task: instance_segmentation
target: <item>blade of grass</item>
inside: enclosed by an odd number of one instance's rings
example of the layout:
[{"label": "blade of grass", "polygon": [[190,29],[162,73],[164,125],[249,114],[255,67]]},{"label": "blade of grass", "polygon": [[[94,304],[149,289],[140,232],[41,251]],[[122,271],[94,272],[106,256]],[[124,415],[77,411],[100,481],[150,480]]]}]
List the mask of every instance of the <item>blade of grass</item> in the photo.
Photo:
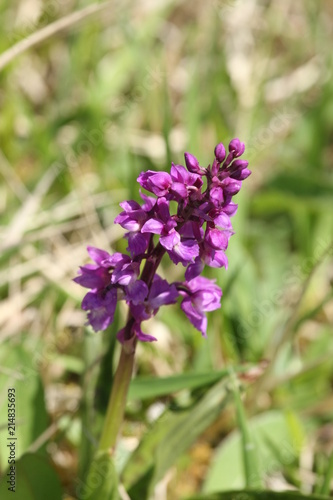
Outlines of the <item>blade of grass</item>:
[{"label": "blade of grass", "polygon": [[[225,369],[217,372],[203,373],[188,373],[161,378],[156,379],[156,377],[138,377],[132,380],[131,383],[128,398],[130,400],[142,400],[169,395],[184,389],[193,389],[212,384],[230,375],[229,369]],[[248,365],[237,367],[233,369],[239,373],[246,372],[251,367]]]},{"label": "blade of grass", "polygon": [[271,352],[272,353],[268,352],[266,357],[273,359],[275,359],[277,354],[284,343],[289,340],[294,331],[295,324],[300,307],[300,306],[307,291],[312,278],[315,272],[318,268],[324,259],[330,252],[332,249],[333,242],[331,241],[314,264],[303,285],[302,290],[294,308],[290,316],[281,332],[279,337],[279,341],[276,345],[271,347]]},{"label": "blade of grass", "polygon": [[[264,357],[266,359],[270,359],[271,361],[263,375],[255,385],[253,392],[254,397],[257,397],[257,394],[263,390],[266,390],[271,381],[270,379],[277,358],[281,348],[286,342],[291,341],[295,333],[295,328],[299,311],[304,297],[307,291],[313,276],[320,265],[327,255],[329,255],[332,250],[333,242],[331,241],[314,264],[311,269],[303,284],[301,292],[295,305],[290,315],[285,324],[281,328],[279,334],[276,336],[274,344],[269,345]],[[251,400],[251,404],[255,403]]]},{"label": "blade of grass", "polygon": [[221,414],[222,410],[230,400],[232,396],[229,386],[230,378],[218,381],[193,407],[176,413],[168,410],[155,422],[150,430],[144,437],[139,446],[132,455],[124,469],[123,478],[126,489],[132,487],[152,471],[151,486],[161,480],[167,471],[176,461],[195,441]]},{"label": "blade of grass", "polygon": [[267,383],[266,388],[267,391],[270,391],[294,379],[303,375],[316,368],[321,366],[325,363],[331,362],[333,354],[331,350],[314,360],[306,364],[301,368],[294,369],[285,373],[284,375],[275,378]]},{"label": "blade of grass", "polygon": [[306,321],[315,317],[323,308],[327,303],[329,303],[333,296],[333,290],[332,288],[321,301],[320,303],[315,306],[315,307],[308,311],[301,317],[299,319],[295,325],[293,330],[297,331],[302,324]]},{"label": "blade of grass", "polygon": [[36,186],[34,190],[27,198],[15,215],[4,237],[5,241],[4,249],[8,248],[12,245],[20,241],[20,239],[24,233],[27,222],[40,208],[43,198],[52,185],[56,177],[56,171],[50,166]]},{"label": "blade of grass", "polygon": [[232,374],[232,385],[237,417],[238,424],[241,435],[242,449],[246,488],[260,488],[262,487],[259,468],[256,453],[255,445],[251,437],[247,422],[245,411],[240,394],[239,385],[235,374]]},{"label": "blade of grass", "polygon": [[12,190],[20,201],[22,202],[26,199],[29,194],[29,192],[15,171],[6,158],[0,149],[0,172],[8,185]]},{"label": "blade of grass", "polygon": [[328,500],[328,497],[313,495],[310,496],[299,493],[292,491],[272,492],[274,491],[255,491],[244,490],[240,491],[217,492],[207,495],[200,495],[192,496],[185,500],[324,500]]},{"label": "blade of grass", "polygon": [[322,486],[320,492],[321,495],[325,495],[329,496],[331,488],[331,482],[333,475],[333,451],[329,457],[327,469]]},{"label": "blade of grass", "polygon": [[27,37],[8,49],[0,55],[0,71],[7,65],[16,57],[31,48],[38,45],[47,39],[64,30],[95,14],[100,12],[114,4],[113,0],[107,1],[101,4],[96,4],[90,5],[80,11],[72,13],[50,24]]}]

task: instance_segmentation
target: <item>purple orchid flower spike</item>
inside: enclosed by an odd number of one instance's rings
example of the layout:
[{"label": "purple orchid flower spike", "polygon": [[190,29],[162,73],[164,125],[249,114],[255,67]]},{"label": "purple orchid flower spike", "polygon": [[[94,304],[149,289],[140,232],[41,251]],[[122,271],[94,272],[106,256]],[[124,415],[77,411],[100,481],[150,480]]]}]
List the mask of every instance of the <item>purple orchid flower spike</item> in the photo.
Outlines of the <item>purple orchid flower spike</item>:
[{"label": "purple orchid flower spike", "polygon": [[[236,137],[229,143],[227,155],[224,143],[216,144],[212,166],[202,167],[196,157],[189,153],[185,153],[185,165],[172,164],[170,173],[161,171],[142,172],[137,179],[140,186],[153,195],[152,197],[140,192],[143,203],[132,200],[122,202],[120,206],[123,210],[114,221],[126,230],[129,255],[118,253],[111,254],[95,247],[88,247],[88,254],[94,262],[81,267],[74,281],[89,290],[82,302],[82,309],[87,311],[88,322],[96,331],[105,329],[112,323],[118,300],[124,300],[130,309],[127,323],[117,334],[118,339],[124,346],[140,341],[147,342],[156,341],[155,337],[142,331],[141,324],[156,314],[161,306],[173,304],[181,297],[181,308],[192,324],[203,336],[207,335],[207,312],[219,309],[223,291],[213,281],[201,276],[206,265],[213,268],[228,267],[227,250],[230,237],[234,234],[230,219],[238,209],[232,198],[241,190],[242,183],[251,173],[248,167],[248,162],[240,158],[244,152],[246,146]],[[185,282],[170,283],[155,274],[164,254],[168,254],[174,264],[182,264],[185,268]]]}]

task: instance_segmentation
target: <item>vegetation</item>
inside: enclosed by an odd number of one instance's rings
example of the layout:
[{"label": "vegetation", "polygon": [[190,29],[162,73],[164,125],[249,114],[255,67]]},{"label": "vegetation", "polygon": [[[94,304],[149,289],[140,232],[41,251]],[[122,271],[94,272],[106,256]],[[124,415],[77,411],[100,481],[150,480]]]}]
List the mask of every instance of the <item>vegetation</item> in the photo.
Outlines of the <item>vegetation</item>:
[{"label": "vegetation", "polygon": [[[333,156],[332,3],[324,0],[296,2],[272,0],[240,0],[107,2],[95,5],[83,0],[40,2],[13,1],[0,3],[3,32],[0,42],[0,90],[1,258],[0,448],[1,498],[7,499],[8,435],[8,388],[16,388],[17,498],[56,499],[88,498],[86,472],[98,442],[120,348],[114,337],[126,319],[126,306],[119,308],[111,328],[98,334],[85,327],[85,313],[79,308],[84,292],[73,282],[78,266],[87,261],[86,245],[126,252],[122,228],[113,223],[123,199],[139,199],[136,180],[142,170],[168,170],[172,161],[182,164],[187,150],[207,166],[216,143],[238,137],[246,144],[245,155],[252,173],[236,200],[240,208],[232,223],[237,235],[229,241],[229,269],[206,269],[206,277],[216,278],[223,291],[222,308],[209,314],[207,339],[202,338],[176,304],[162,311],[146,326],[159,342],[139,344],[122,433],[113,463],[103,455],[98,460],[95,479],[101,483],[100,499],[117,498],[116,475],[121,498],[142,499],[222,498],[242,500],[330,496],[332,491],[333,457],[332,354]],[[182,275],[181,265],[172,267],[163,259],[162,274],[172,282]],[[269,493],[295,489],[299,495]]]}]

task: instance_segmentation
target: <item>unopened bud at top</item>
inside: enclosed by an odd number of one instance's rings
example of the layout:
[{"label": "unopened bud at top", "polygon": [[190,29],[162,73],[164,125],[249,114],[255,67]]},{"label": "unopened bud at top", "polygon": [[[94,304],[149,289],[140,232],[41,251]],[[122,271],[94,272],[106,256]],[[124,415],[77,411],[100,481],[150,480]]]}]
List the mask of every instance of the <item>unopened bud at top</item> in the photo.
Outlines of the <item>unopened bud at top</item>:
[{"label": "unopened bud at top", "polygon": [[229,144],[229,152],[232,153],[233,153],[234,158],[241,156],[244,152],[245,148],[245,144],[241,142],[238,138],[234,138]]},{"label": "unopened bud at top", "polygon": [[196,157],[193,155],[187,152],[184,155],[185,159],[185,163],[187,168],[189,172],[198,174],[199,173],[201,172],[201,169],[198,161]]},{"label": "unopened bud at top", "polygon": [[216,159],[218,163],[222,163],[224,161],[226,154],[225,148],[223,144],[224,143],[220,143],[216,145],[214,152]]}]

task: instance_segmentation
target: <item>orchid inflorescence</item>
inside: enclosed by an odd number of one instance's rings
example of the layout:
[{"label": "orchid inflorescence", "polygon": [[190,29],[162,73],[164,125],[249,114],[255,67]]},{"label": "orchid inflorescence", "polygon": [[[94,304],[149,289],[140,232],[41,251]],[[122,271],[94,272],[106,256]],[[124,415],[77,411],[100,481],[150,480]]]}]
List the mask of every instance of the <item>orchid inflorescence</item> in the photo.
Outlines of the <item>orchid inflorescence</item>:
[{"label": "orchid inflorescence", "polygon": [[[185,153],[185,166],[172,164],[170,173],[161,171],[142,172],[137,179],[141,187],[155,196],[148,196],[140,191],[142,205],[132,200],[119,203],[123,210],[114,220],[129,232],[124,235],[128,242],[129,255],[116,252],[112,256],[106,251],[89,246],[88,254],[95,263],[82,266],[75,282],[89,289],[82,302],[82,309],[88,312],[88,322],[95,331],[105,330],[112,322],[118,300],[125,300],[129,308],[128,320],[125,327],[118,332],[117,337],[121,344],[138,340],[153,341],[158,339],[141,331],[141,323],[155,315],[161,306],[175,303],[181,297],[181,308],[196,329],[206,336],[207,324],[205,312],[219,309],[222,291],[213,280],[200,276],[205,266],[227,268],[228,262],[225,251],[233,231],[230,219],[237,211],[237,205],[231,199],[239,192],[243,180],[251,174],[246,160],[237,159],[244,153],[245,145],[236,138],[230,142],[227,155],[224,145],[220,142],[215,148],[215,160],[205,169],[192,154]],[[185,281],[170,283],[155,273],[165,252],[170,256],[171,262],[185,266]],[[176,202],[176,213],[170,214],[170,202]]]}]

